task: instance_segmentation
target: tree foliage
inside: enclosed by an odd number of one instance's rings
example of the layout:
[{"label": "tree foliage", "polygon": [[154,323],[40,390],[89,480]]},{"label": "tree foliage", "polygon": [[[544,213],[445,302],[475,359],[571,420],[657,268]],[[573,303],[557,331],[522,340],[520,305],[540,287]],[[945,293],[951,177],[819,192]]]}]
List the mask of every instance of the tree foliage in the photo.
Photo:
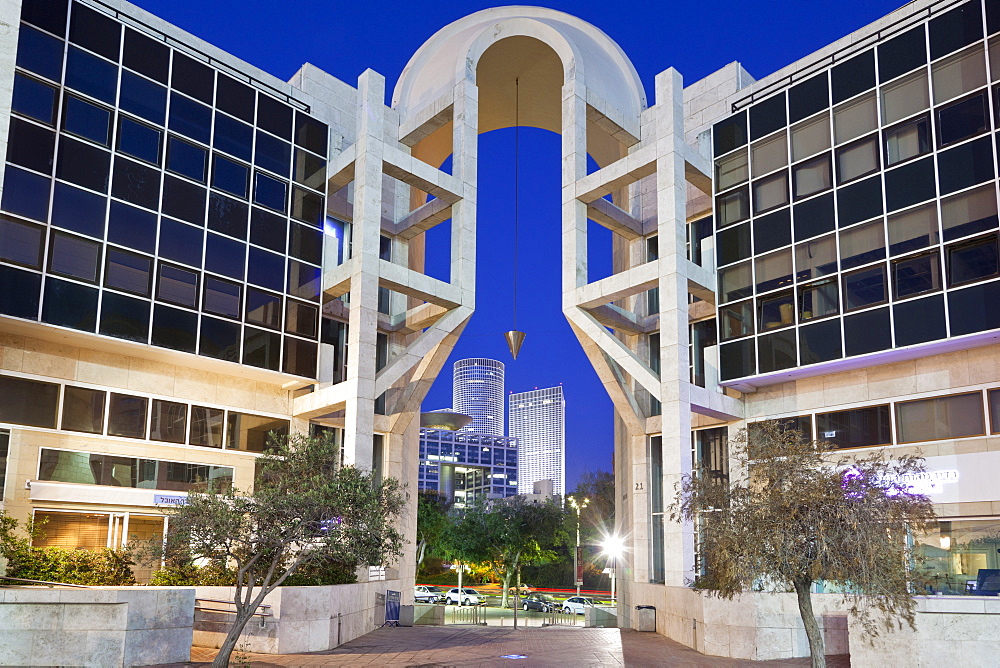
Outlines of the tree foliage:
[{"label": "tree foliage", "polygon": [[922,530],[934,516],[929,498],[911,492],[907,479],[924,471],[923,458],[908,456],[890,459],[881,450],[864,456],[838,455],[827,442],[805,442],[796,430],[782,428],[776,421],[755,425],[752,431],[743,430],[730,445],[732,479],[727,485],[697,471],[681,480],[671,512],[672,520],[698,521],[707,577],[703,582],[716,594],[729,599],[743,591],[761,588],[762,583],[796,592],[800,611],[810,643],[813,667],[825,665],[823,641],[811,608],[811,584],[820,580],[841,585],[852,613],[858,615],[868,633],[875,636],[883,624],[888,627],[902,619],[913,625],[915,605],[908,587],[906,535],[909,530]]},{"label": "tree foliage", "polygon": [[416,567],[418,572],[427,555],[441,552],[442,548],[441,539],[451,520],[449,514],[451,504],[445,496],[433,491],[423,491],[418,495],[417,528]]},{"label": "tree foliage", "polygon": [[206,559],[227,564],[235,573],[236,619],[213,665],[226,666],[240,633],[266,595],[297,571],[336,564],[385,564],[401,553],[402,537],[395,525],[404,501],[398,481],[394,479],[376,480],[369,472],[339,465],[339,447],[328,437],[309,437],[298,435],[278,439],[271,435],[268,453],[258,459],[258,476],[252,493],[189,494],[187,504],[171,510],[168,556],[179,561]]},{"label": "tree foliage", "polygon": [[605,471],[587,471],[580,476],[576,489],[572,494],[580,501],[587,499],[589,504],[580,512],[581,532],[581,538],[584,543],[596,542],[613,533],[615,525],[615,482],[613,473]]}]

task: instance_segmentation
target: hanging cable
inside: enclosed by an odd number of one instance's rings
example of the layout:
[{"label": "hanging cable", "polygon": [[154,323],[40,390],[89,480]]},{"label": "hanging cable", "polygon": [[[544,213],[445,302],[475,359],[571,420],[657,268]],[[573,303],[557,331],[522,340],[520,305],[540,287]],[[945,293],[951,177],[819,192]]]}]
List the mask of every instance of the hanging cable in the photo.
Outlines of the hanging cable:
[{"label": "hanging cable", "polygon": [[517,331],[517,283],[518,273],[519,199],[519,88],[519,80],[515,77],[515,162],[514,205],[515,209],[514,230],[513,275],[513,330]]}]

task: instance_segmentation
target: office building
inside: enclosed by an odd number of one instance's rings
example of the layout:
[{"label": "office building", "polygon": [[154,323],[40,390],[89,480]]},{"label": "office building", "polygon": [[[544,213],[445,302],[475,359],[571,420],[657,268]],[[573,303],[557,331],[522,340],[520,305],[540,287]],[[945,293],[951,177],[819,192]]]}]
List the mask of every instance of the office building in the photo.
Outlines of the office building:
[{"label": "office building", "polygon": [[518,453],[516,438],[489,436],[446,429],[421,428],[420,435],[419,489],[438,492],[460,507],[479,499],[501,498],[517,495]]},{"label": "office building", "polygon": [[496,360],[481,358],[471,358],[455,361],[453,371],[453,406],[456,411],[473,417],[472,423],[461,430],[465,432],[491,436],[506,436],[504,405],[504,364]]},{"label": "office building", "polygon": [[519,465],[518,488],[520,494],[537,494],[536,483],[547,480],[552,482],[549,494],[562,497],[565,493],[565,402],[561,386],[511,394],[509,398],[510,434],[518,441],[518,461]]}]

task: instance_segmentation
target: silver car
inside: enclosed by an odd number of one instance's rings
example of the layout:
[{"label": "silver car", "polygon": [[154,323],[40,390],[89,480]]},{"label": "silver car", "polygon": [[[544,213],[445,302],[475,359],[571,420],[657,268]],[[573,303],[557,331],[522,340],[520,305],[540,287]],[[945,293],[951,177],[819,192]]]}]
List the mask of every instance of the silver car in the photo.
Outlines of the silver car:
[{"label": "silver car", "polygon": [[482,597],[476,590],[468,588],[463,588],[460,590],[457,588],[452,588],[446,593],[445,598],[446,604],[457,605],[479,605],[481,601]]},{"label": "silver car", "polygon": [[442,593],[440,589],[434,586],[416,585],[414,588],[414,602],[430,603],[434,603],[442,598]]}]

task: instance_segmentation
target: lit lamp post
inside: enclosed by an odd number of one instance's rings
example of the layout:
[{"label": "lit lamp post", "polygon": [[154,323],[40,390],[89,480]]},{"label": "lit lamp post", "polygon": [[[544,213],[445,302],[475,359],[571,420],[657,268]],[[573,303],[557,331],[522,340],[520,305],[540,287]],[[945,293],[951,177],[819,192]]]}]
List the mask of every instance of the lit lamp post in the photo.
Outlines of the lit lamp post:
[{"label": "lit lamp post", "polygon": [[619,536],[611,536],[606,538],[603,544],[603,551],[609,558],[611,564],[608,570],[610,574],[611,582],[611,594],[613,604],[617,606],[616,589],[616,567],[618,558],[622,555],[624,548],[624,542]]},{"label": "lit lamp post", "polygon": [[581,511],[587,507],[589,503],[589,499],[585,499],[579,504],[574,496],[569,496],[568,499],[570,505],[575,511],[577,515],[576,532],[576,545],[574,555],[574,576],[576,588],[576,595],[579,596],[582,583],[582,574],[581,569],[582,559],[580,541],[580,517]]}]

